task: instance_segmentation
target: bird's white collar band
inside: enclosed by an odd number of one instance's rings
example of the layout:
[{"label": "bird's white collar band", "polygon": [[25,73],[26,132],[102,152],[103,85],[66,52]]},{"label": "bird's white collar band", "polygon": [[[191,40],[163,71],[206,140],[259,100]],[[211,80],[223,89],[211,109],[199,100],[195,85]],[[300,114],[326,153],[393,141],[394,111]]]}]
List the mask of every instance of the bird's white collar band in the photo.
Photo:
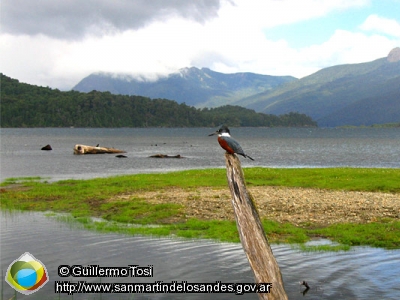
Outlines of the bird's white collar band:
[{"label": "bird's white collar band", "polygon": [[224,132],[219,135],[221,136],[230,137],[230,134],[226,132]]}]

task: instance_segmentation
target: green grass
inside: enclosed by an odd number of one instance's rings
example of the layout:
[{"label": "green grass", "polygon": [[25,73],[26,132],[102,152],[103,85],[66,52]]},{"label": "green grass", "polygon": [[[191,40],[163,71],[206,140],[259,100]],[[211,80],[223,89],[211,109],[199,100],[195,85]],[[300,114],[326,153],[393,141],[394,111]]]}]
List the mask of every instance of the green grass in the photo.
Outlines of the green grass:
[{"label": "green grass", "polygon": [[[191,239],[210,239],[225,242],[240,242],[240,241],[235,221],[220,221],[214,220],[206,221],[193,218],[184,223],[157,225],[159,226],[140,225],[136,226],[131,224],[105,221],[95,221],[88,217],[81,217],[75,218],[68,215],[57,216],[53,214],[49,216],[55,217],[62,222],[78,223],[87,229],[96,230],[104,232],[117,232],[129,234],[136,234],[149,235],[157,237],[173,236]],[[268,220],[262,221],[270,243],[303,243],[309,240],[304,230],[287,223],[283,224]]]},{"label": "green grass", "polygon": [[305,252],[317,252],[328,251],[332,252],[347,251],[351,249],[350,245],[345,244],[333,245],[308,245],[301,244],[297,245],[293,248],[299,249]]},{"label": "green grass", "polygon": [[400,193],[400,185],[399,181],[400,175],[400,169],[384,169],[346,168],[316,168],[288,169],[274,169],[252,168],[245,170],[246,181],[249,186],[254,185],[262,185],[296,187],[301,187],[316,188],[332,190],[345,190],[358,191],[383,192]]},{"label": "green grass", "polygon": [[183,206],[175,204],[158,204],[150,205],[146,202],[142,200],[133,198],[129,201],[121,202],[110,202],[102,204],[100,208],[104,213],[101,215],[105,220],[128,223],[134,219],[136,224],[170,223],[169,219],[175,216],[179,216]]},{"label": "green grass", "polygon": [[382,247],[391,249],[400,248],[400,222],[388,219],[383,219],[379,222],[376,222],[364,224],[361,226],[355,226],[352,224],[336,224],[325,228],[315,229],[310,232],[312,233],[324,236],[336,241],[342,244],[354,246],[368,245],[375,247]]},{"label": "green grass", "polygon": [[[1,184],[1,209],[6,210],[41,211],[51,211],[71,214],[71,219],[90,229],[105,231],[158,236],[174,236],[186,238],[199,238],[212,239],[227,242],[238,242],[239,238],[235,222],[227,221],[186,219],[183,213],[183,206],[178,204],[150,204],[139,198],[132,198],[123,201],[111,200],[119,196],[144,191],[157,191],[169,187],[194,188],[198,187],[227,188],[225,169],[205,169],[156,174],[143,174],[81,180],[67,180],[49,183],[38,177],[8,179]],[[343,190],[400,193],[400,169],[329,168],[303,169],[244,168],[247,186],[270,186],[303,187],[333,190]],[[310,226],[297,227],[292,224],[263,220],[263,225],[270,242],[298,243],[303,244],[313,237],[326,237],[343,245],[331,247],[330,251],[345,250],[350,246],[361,245],[389,248],[400,248],[400,222],[395,219],[383,219],[376,222],[365,224],[336,224],[321,229]],[[303,249],[319,251],[329,247],[325,246],[308,246]],[[99,217],[109,222],[94,222],[90,217]]]},{"label": "green grass", "polygon": [[[280,223],[269,220],[263,220],[263,227],[270,243],[285,243],[294,244],[294,247],[303,251],[347,251],[353,246],[365,245],[390,249],[398,249],[400,244],[400,222],[390,222],[366,224],[339,224],[330,226],[325,228],[313,229],[300,228],[288,223]],[[240,242],[235,222],[231,221],[218,221],[214,220],[208,221],[194,219],[190,219],[185,223],[157,225],[138,225],[123,223],[104,221],[95,221],[88,217],[81,217],[75,218],[69,215],[65,216],[56,216],[57,219],[64,222],[69,222],[73,224],[78,223],[84,228],[104,232],[115,232],[136,235],[147,235],[155,237],[163,237],[172,236],[191,239],[210,239],[225,242]],[[340,244],[326,245],[305,245],[312,237],[323,237],[328,238]]]}]

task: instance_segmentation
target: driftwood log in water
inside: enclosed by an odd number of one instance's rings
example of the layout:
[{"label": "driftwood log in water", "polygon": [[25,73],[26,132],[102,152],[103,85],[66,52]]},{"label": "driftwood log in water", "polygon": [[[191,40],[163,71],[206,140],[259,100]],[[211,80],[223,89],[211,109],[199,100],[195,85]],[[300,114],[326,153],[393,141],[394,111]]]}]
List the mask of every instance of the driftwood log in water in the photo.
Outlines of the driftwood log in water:
[{"label": "driftwood log in water", "polygon": [[236,155],[225,153],[226,160],[227,178],[229,187],[231,192],[232,200],[236,222],[242,245],[255,276],[255,280],[257,284],[262,285],[272,284],[269,288],[269,293],[258,293],[260,299],[277,299],[281,300],[288,299],[284,287],[280,270],[266,236],[254,201],[251,195],[247,190],[243,172],[241,166],[240,161]]},{"label": "driftwood log in water", "polygon": [[126,151],[121,150],[113,148],[102,147],[96,146],[90,146],[78,144],[74,146],[74,154],[103,154],[122,153],[126,153]]}]

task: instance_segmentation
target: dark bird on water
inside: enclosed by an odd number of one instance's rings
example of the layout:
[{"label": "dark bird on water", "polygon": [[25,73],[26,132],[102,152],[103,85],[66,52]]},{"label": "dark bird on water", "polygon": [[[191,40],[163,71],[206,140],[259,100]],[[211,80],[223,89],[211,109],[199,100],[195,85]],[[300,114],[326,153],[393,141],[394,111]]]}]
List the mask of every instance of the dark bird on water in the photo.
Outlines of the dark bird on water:
[{"label": "dark bird on water", "polygon": [[223,125],[221,128],[214,133],[213,133],[208,136],[217,135],[218,135],[218,141],[221,147],[228,152],[228,153],[233,154],[235,153],[243,156],[248,158],[252,160],[254,160],[253,158],[245,154],[242,148],[239,143],[230,136],[230,132],[227,126]]}]

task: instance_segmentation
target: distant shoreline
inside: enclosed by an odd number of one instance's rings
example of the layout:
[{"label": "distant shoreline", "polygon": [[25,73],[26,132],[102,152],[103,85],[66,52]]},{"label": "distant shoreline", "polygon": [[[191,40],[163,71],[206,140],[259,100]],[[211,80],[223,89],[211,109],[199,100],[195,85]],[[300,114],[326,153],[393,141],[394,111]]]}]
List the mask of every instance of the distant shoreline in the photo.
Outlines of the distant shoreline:
[{"label": "distant shoreline", "polygon": [[355,126],[351,125],[339,126],[336,128],[343,128],[345,129],[350,128],[348,129],[355,128],[400,128],[400,123],[385,123],[383,124],[375,124],[367,126],[365,125]]}]

